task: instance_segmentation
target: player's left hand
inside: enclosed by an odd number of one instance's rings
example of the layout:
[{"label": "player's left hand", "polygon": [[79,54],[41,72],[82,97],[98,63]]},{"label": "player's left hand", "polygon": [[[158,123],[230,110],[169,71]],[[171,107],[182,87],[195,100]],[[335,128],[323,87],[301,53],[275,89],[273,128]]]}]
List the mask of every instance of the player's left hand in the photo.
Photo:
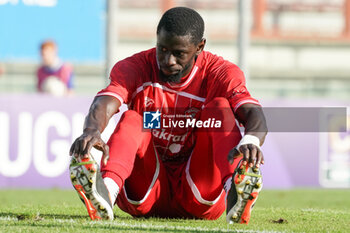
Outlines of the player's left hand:
[{"label": "player's left hand", "polygon": [[242,164],[246,166],[247,165],[250,167],[260,167],[261,164],[264,164],[264,159],[262,151],[256,146],[252,144],[244,144],[246,145],[242,145],[238,148],[236,147],[231,150],[228,155],[228,159],[230,163],[231,164],[232,164],[234,159],[238,157],[243,156],[242,160]]}]

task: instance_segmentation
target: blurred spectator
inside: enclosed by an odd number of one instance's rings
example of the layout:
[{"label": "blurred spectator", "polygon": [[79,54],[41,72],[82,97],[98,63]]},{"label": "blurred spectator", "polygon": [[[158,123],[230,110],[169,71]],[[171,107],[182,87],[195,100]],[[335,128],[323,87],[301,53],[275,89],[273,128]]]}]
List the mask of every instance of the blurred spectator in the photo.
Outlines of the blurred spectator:
[{"label": "blurred spectator", "polygon": [[0,64],[0,77],[5,73],[5,69],[3,64],[1,62]]},{"label": "blurred spectator", "polygon": [[41,65],[37,71],[37,91],[44,93],[48,93],[57,96],[61,96],[71,94],[73,89],[73,70],[71,65],[67,63],[63,63],[58,56],[58,48],[55,42],[51,40],[47,40],[42,43],[40,47],[41,57]]}]

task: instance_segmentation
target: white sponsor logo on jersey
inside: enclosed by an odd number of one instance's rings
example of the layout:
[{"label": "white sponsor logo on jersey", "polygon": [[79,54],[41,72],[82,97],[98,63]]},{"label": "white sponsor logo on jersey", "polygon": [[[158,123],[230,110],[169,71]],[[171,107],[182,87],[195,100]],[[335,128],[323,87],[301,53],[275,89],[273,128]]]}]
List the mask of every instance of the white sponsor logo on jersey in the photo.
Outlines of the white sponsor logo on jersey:
[{"label": "white sponsor logo on jersey", "polygon": [[155,138],[162,139],[169,141],[178,142],[184,142],[187,135],[187,133],[182,135],[175,135],[168,132],[167,133],[165,129],[157,130],[158,129],[153,129],[152,132],[152,134]]}]

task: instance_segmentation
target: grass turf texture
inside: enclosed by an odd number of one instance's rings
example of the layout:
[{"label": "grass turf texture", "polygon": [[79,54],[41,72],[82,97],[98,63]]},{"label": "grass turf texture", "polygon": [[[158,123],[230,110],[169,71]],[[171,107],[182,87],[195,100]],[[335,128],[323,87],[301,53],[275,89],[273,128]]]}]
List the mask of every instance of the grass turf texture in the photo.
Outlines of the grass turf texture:
[{"label": "grass turf texture", "polygon": [[225,215],[215,221],[171,219],[143,218],[135,219],[115,207],[114,212],[116,217],[115,221],[90,221],[85,209],[74,190],[55,190],[0,190],[0,232],[110,232],[114,231],[127,232],[350,232],[350,190],[302,189],[278,191],[274,190],[263,190],[254,209],[249,225],[236,224],[232,225],[226,224]]}]

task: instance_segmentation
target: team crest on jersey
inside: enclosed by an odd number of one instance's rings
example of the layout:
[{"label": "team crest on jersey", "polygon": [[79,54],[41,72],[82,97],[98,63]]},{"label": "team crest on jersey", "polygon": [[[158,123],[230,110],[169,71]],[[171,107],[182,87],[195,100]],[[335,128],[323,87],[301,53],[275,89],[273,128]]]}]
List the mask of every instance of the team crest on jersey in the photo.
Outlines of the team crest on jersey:
[{"label": "team crest on jersey", "polygon": [[143,128],[146,129],[159,129],[161,126],[161,114],[158,109],[156,112],[147,111],[143,113]]},{"label": "team crest on jersey", "polygon": [[146,108],[149,107],[154,104],[154,100],[146,96],[144,99],[144,105]]}]

